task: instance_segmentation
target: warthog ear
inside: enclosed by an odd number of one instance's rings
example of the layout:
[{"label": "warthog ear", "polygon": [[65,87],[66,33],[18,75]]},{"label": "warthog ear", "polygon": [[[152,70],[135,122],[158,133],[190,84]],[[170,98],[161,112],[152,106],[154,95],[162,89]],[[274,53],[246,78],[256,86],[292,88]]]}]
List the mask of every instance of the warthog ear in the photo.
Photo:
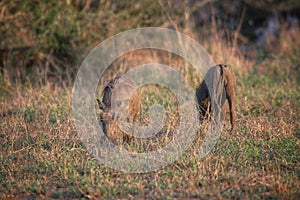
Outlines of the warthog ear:
[{"label": "warthog ear", "polygon": [[104,110],[104,106],[102,102],[98,99],[96,99],[99,106],[100,111],[101,110]]}]

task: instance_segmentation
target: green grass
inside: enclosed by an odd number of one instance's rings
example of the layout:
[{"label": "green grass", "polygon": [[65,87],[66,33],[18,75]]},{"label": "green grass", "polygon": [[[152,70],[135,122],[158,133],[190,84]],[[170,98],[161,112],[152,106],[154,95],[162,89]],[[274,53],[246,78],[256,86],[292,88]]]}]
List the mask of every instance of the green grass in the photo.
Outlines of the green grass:
[{"label": "green grass", "polygon": [[[217,145],[208,156],[202,159],[197,159],[197,150],[201,144],[202,135],[195,141],[192,146],[179,160],[163,169],[145,174],[129,174],[110,169],[98,161],[89,154],[77,136],[71,114],[71,91],[60,88],[53,90],[48,87],[29,89],[25,87],[10,96],[18,106],[18,110],[2,117],[0,123],[1,152],[0,157],[0,178],[1,182],[0,191],[3,197],[27,197],[42,196],[50,198],[161,198],[167,199],[182,198],[295,198],[299,195],[299,165],[300,161],[299,128],[299,113],[297,109],[299,102],[299,86],[292,80],[288,80],[284,83],[277,83],[273,75],[265,74],[259,76],[254,73],[250,72],[238,78],[238,134],[232,134],[226,131],[222,135]],[[158,89],[156,87],[142,103],[149,106],[153,103],[167,103],[163,107],[168,108],[168,101],[162,101],[161,97],[155,98]],[[1,105],[4,111],[12,107],[12,102],[4,101]],[[169,107],[175,105],[171,101]]]}]

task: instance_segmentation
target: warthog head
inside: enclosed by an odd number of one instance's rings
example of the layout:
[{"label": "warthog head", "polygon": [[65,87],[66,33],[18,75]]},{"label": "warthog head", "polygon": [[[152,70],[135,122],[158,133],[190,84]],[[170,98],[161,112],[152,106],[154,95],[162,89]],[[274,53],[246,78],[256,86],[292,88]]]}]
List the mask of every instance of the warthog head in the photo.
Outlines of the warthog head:
[{"label": "warthog head", "polygon": [[122,78],[121,76],[117,76],[108,82],[105,87],[103,91],[103,97],[101,102],[98,98],[97,101],[101,112],[100,115],[100,119],[104,133],[112,140],[119,144],[122,143],[121,139],[125,137],[128,138],[128,135],[122,132],[117,124],[120,123],[125,124],[127,121],[129,125],[131,121],[133,124],[136,122],[140,107],[140,98],[139,94],[136,90],[136,87],[133,81],[127,78]]}]

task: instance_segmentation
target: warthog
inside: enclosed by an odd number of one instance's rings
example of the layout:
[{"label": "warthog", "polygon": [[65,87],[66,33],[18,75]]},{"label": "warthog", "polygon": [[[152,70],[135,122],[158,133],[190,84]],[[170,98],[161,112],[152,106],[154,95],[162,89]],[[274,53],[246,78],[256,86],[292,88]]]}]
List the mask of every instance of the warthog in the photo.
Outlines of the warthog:
[{"label": "warthog", "polygon": [[[211,110],[211,98],[209,95],[209,90],[207,86],[207,81],[215,85],[209,87],[219,87],[210,89],[215,92],[215,98],[221,100],[221,104],[222,112],[225,113],[225,101],[228,100],[230,113],[231,131],[236,131],[236,115],[235,111],[236,107],[236,80],[235,75],[232,69],[226,65],[220,64],[210,68],[207,73],[205,79],[198,87],[196,91],[196,95],[199,107],[200,117],[202,118],[206,116]],[[214,80],[218,78],[220,80]],[[226,95],[226,99],[225,97],[225,93]]]},{"label": "warthog", "polygon": [[101,111],[100,115],[100,119],[102,126],[104,132],[111,141],[117,144],[121,144],[125,141],[129,141],[130,137],[119,128],[118,123],[124,123],[132,121],[133,125],[131,130],[133,131],[135,127],[135,124],[138,118],[138,114],[140,109],[140,96],[137,90],[137,88],[133,81],[128,78],[122,78],[121,76],[117,76],[108,82],[104,88],[102,101],[97,99],[98,104]]}]

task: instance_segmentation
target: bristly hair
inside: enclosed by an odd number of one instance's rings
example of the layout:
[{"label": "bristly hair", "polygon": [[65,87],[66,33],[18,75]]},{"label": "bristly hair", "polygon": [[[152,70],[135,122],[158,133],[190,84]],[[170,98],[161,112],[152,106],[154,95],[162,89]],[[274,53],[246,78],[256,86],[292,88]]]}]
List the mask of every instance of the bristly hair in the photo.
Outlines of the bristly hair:
[{"label": "bristly hair", "polygon": [[111,107],[111,99],[112,91],[115,87],[118,81],[121,77],[122,76],[117,76],[108,82],[103,90],[102,95],[103,96],[102,101],[107,107]]}]

